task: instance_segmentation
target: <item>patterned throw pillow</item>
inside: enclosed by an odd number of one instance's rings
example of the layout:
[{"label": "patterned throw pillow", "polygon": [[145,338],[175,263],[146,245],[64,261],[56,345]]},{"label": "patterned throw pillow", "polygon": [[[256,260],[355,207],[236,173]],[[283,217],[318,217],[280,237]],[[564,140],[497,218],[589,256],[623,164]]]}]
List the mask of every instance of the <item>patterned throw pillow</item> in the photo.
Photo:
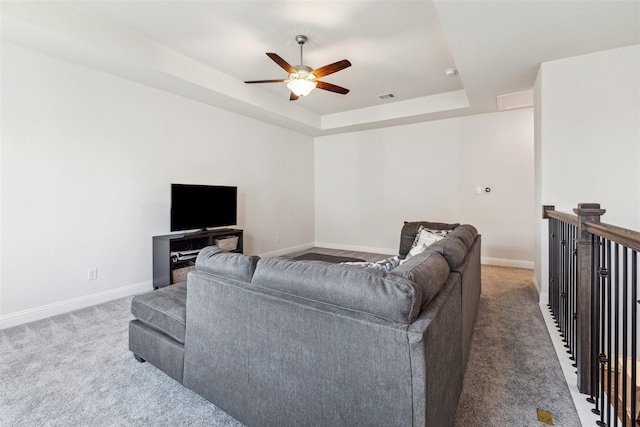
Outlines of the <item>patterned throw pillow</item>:
[{"label": "patterned throw pillow", "polygon": [[433,230],[420,226],[417,233],[413,243],[411,248],[413,248],[422,244],[429,246],[445,237],[451,230]]},{"label": "patterned throw pillow", "polygon": [[427,249],[429,246],[445,237],[449,233],[453,230],[434,230],[423,227],[425,226],[420,226],[417,233],[411,248],[404,260],[401,262],[403,262]]}]

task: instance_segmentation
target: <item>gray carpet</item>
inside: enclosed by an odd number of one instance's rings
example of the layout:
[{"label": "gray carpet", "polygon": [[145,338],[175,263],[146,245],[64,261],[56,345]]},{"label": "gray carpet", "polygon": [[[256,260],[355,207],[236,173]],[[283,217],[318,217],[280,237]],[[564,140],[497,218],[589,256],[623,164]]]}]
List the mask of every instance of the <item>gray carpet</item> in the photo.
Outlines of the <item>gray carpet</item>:
[{"label": "gray carpet", "polygon": [[482,266],[482,293],[474,333],[470,357],[456,419],[456,427],[471,426],[504,426],[523,427],[547,425],[538,421],[537,408],[551,413],[554,425],[565,427],[581,427],[580,421],[564,377],[541,312],[531,270],[486,266]]},{"label": "gray carpet", "polygon": [[[34,426],[241,426],[238,422],[199,396],[180,385],[149,364],[136,362],[127,348],[127,331],[130,297],[66,314],[0,331],[0,423],[3,427]],[[546,426],[537,421],[536,407],[552,412],[555,426],[576,427],[580,424],[538,307],[530,271],[483,266],[483,292],[472,350],[455,427],[470,426],[504,427],[521,426]]]},{"label": "gray carpet", "polygon": [[0,425],[4,427],[75,426],[242,426],[237,421],[198,395],[185,388],[149,364],[137,362],[128,350],[128,326],[131,298],[126,298],[70,313],[0,331]]}]

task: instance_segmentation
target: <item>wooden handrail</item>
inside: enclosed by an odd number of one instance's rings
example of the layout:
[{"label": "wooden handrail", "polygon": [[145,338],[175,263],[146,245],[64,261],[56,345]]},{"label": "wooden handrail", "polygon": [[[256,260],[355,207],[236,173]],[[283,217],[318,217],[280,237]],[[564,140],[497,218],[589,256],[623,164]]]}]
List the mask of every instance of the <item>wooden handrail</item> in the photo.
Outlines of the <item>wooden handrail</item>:
[{"label": "wooden handrail", "polygon": [[[587,221],[584,228],[590,233],[609,240],[627,247],[636,251],[640,251],[640,232],[631,230],[616,226],[596,221]],[[553,218],[577,227],[580,222],[577,215],[556,211],[554,206],[546,204],[543,208],[543,219]]]},{"label": "wooden handrail", "polygon": [[565,222],[577,227],[578,225],[578,216],[576,215],[555,211],[555,206],[545,205],[547,206],[543,206],[543,219],[551,218]]},{"label": "wooden handrail", "polygon": [[585,223],[586,230],[590,233],[609,240],[627,247],[636,251],[640,251],[640,232],[635,231],[612,225],[600,222],[589,221]]}]

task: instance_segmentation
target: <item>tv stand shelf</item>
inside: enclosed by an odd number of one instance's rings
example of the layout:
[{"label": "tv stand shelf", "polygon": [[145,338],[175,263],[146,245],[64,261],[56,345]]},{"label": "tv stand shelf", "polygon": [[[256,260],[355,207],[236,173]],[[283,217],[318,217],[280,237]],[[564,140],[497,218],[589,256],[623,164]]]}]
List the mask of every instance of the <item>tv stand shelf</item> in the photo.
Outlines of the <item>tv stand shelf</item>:
[{"label": "tv stand shelf", "polygon": [[195,256],[189,260],[180,260],[172,259],[172,253],[177,252],[182,252],[199,250],[205,247],[215,245],[217,240],[221,240],[230,237],[237,237],[237,247],[232,252],[243,253],[243,230],[239,229],[228,229],[218,229],[201,232],[178,234],[172,234],[157,236],[153,236],[153,287],[156,289],[170,285],[174,283],[173,274],[174,270],[187,267],[195,264]]}]

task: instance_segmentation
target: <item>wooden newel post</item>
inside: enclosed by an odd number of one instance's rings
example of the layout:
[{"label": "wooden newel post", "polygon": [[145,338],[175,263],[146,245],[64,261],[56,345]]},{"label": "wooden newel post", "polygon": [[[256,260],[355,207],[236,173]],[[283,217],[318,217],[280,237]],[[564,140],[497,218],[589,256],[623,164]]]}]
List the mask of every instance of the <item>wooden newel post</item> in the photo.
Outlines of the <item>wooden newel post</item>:
[{"label": "wooden newel post", "polygon": [[584,394],[591,394],[591,374],[594,366],[591,353],[592,335],[592,314],[592,293],[593,265],[592,261],[593,255],[592,234],[586,231],[585,222],[600,222],[600,216],[607,212],[597,203],[582,203],[573,211],[578,217],[577,246],[577,290],[576,294],[577,304],[577,317],[576,321],[577,333],[576,360],[577,366],[577,382],[578,390]]}]

